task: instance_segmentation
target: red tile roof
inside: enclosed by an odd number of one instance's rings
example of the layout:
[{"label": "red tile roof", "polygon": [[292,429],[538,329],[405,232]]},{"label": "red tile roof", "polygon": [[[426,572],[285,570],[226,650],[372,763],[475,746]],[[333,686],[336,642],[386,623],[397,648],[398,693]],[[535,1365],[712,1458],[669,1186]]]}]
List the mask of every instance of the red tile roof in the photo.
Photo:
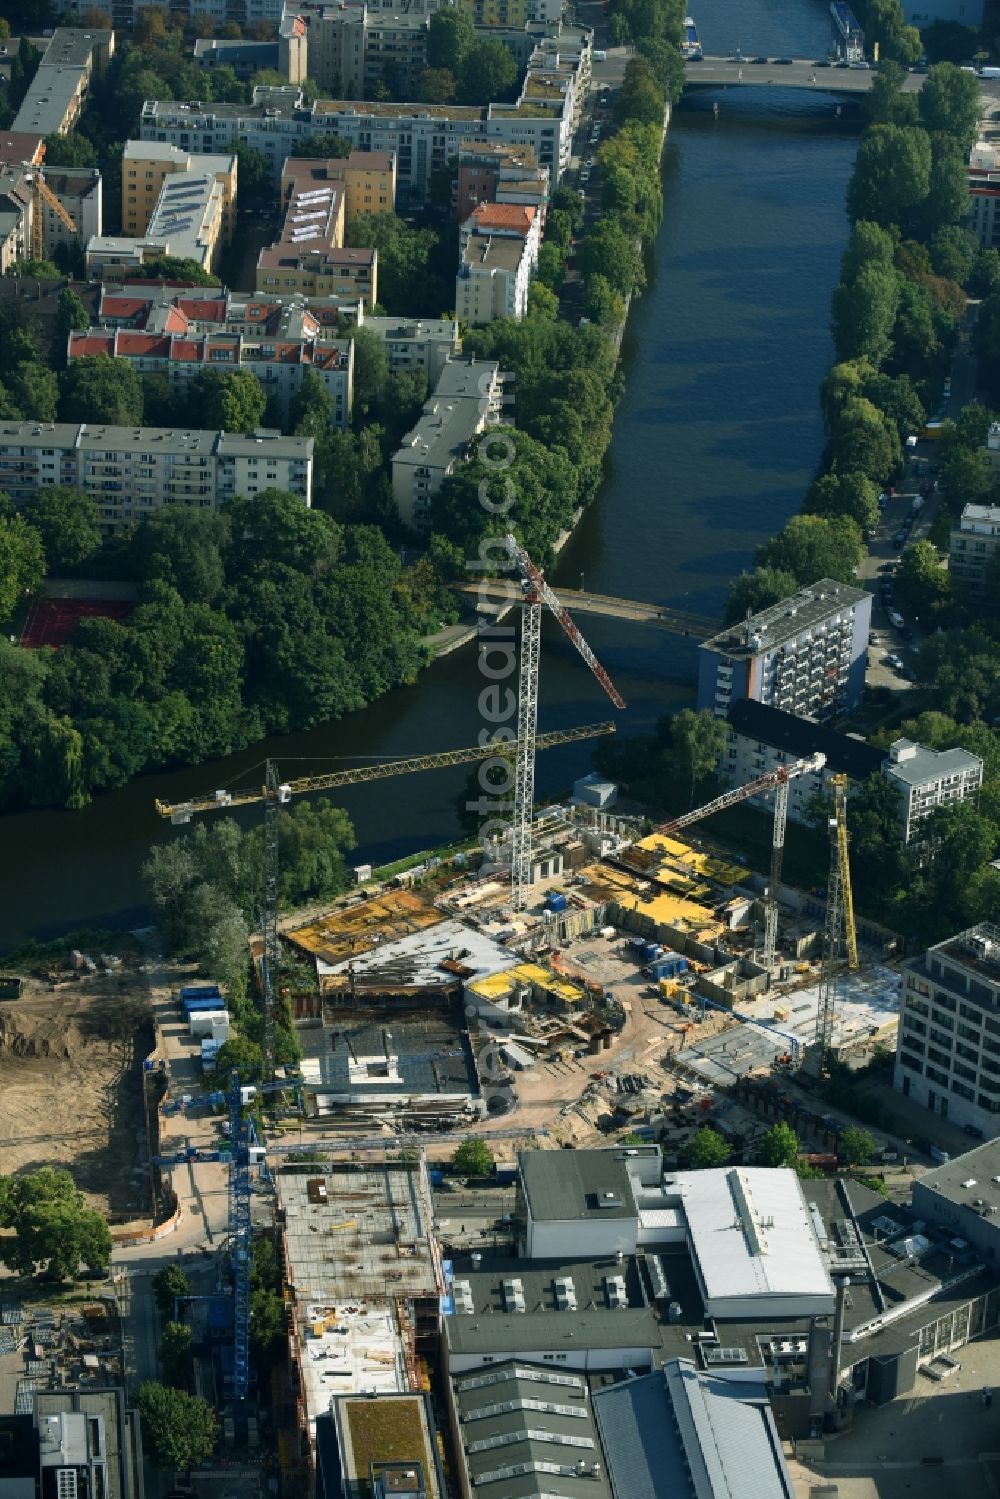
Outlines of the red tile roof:
[{"label": "red tile roof", "polygon": [[512,230],[527,236],[531,228],[536,212],[535,206],[529,205],[488,202],[479,204],[470,217],[475,220],[476,228],[480,230]]}]

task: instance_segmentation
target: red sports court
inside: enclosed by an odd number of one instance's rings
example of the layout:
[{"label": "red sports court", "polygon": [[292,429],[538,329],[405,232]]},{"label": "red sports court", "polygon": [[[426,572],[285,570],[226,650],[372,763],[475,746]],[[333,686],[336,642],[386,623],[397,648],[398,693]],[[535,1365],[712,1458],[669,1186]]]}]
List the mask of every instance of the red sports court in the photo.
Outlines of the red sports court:
[{"label": "red sports court", "polygon": [[36,600],[32,605],[20,638],[20,645],[25,648],[56,647],[65,643],[79,621],[86,618],[101,617],[119,620],[126,618],[132,611],[134,604],[128,601],[87,599],[55,598],[44,597]]}]

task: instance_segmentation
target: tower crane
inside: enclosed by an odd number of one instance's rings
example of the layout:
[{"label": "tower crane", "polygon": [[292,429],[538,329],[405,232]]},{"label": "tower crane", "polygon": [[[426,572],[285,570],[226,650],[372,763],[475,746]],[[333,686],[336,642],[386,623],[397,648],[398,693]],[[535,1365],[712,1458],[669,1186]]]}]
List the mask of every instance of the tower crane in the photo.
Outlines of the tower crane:
[{"label": "tower crane", "polygon": [[823,953],[816,1032],[816,1044],[820,1069],[827,1067],[832,1044],[837,978],[846,948],[847,966],[853,970],[859,967],[859,958],[849,860],[846,812],[848,777],[841,772],[829,777],[834,793],[834,815],[829,819],[830,857]]},{"label": "tower crane", "polygon": [[775,791],[775,799],[770,876],[765,903],[764,963],[768,968],[774,963],[778,925],[778,895],[783,857],[790,782],[802,776],[820,771],[826,763],[825,754],[817,753],[779,767],[739,787],[730,789],[708,803],[681,815],[655,828],[654,834],[665,836],[762,793]]},{"label": "tower crane", "polygon": [[32,191],[31,235],[32,257],[39,260],[44,258],[44,206],[49,207],[66,228],[75,236],[79,235],[78,226],[61,202],[44,181],[40,171],[36,169],[34,172],[26,174],[26,181],[30,183]]},{"label": "tower crane", "polygon": [[[414,772],[471,763],[492,757],[497,751],[496,743],[491,743],[335,771],[280,782],[275,761],[266,760],[264,785],[236,791],[217,790],[212,794],[177,803],[155,800],[156,813],[176,825],[187,824],[196,814],[264,803],[264,835],[261,913],[263,948],[260,973],[263,999],[263,1055],[266,1081],[273,1071],[274,990],[280,955],[277,927],[278,841],[278,811],[296,795],[327,790]],[[611,721],[549,732],[538,737],[534,748],[543,749],[613,733],[615,724]]]},{"label": "tower crane", "polygon": [[512,906],[515,911],[524,910],[531,881],[531,837],[535,759],[541,741],[537,735],[537,720],[541,611],[542,604],[547,605],[614,705],[623,710],[625,703],[567,611],[524,549],[511,533],[505,537],[506,548],[520,575],[522,588],[520,669],[519,676],[517,745],[512,835]]},{"label": "tower crane", "polygon": [[281,1080],[260,1085],[241,1085],[238,1073],[233,1071],[226,1092],[212,1097],[227,1104],[230,1136],[227,1147],[204,1149],[188,1146],[172,1154],[153,1158],[152,1165],[167,1167],[215,1162],[228,1164],[228,1227],[234,1289],[234,1350],[233,1397],[239,1405],[246,1400],[249,1383],[249,1327],[251,1236],[251,1201],[250,1168],[255,1152],[257,1160],[263,1158],[264,1148],[258,1143],[251,1121],[244,1117],[244,1107],[258,1095],[280,1091],[294,1085],[294,1080]]}]

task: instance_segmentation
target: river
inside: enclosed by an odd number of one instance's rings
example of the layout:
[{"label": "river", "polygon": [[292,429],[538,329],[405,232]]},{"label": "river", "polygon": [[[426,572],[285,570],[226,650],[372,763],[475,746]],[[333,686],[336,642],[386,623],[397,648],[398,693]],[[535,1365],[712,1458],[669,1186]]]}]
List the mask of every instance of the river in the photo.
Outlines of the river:
[{"label": "river", "polygon": [[[751,561],[754,547],[796,512],[822,450],[816,388],[830,361],[829,304],[847,228],[842,205],[857,138],[812,96],[721,94],[718,121],[707,99],[675,112],[665,159],[665,216],[653,251],[649,286],[635,306],[625,345],[626,393],[618,409],[604,490],[560,559],[557,580],[608,594],[674,603],[709,613],[720,612],[729,580]],[[171,835],[153,812],[154,796],[172,800],[254,778],[251,768],[269,752],[290,776],[339,756],[401,756],[476,742],[479,679],[472,651],[439,661],[412,689],[400,690],[340,723],[279,740],[214,765],[144,777],[78,813],[38,811],[2,818],[3,871],[0,947],[88,922],[121,926],[144,917],[139,868],[150,843]],[[356,823],[359,861],[383,862],[454,837],[466,772],[453,770],[355,788],[339,797]],[[654,628],[583,615],[585,633],[629,704],[618,730],[631,735],[649,730],[664,712],[690,702],[695,647]],[[772,0],[728,0],[724,15],[695,12],[706,51],[823,56],[830,38],[824,0],[796,0],[779,14]],[[556,728],[609,716],[600,688],[554,627],[546,630],[541,671],[540,728]],[[558,791],[590,766],[586,744],[539,756],[539,790]]]}]

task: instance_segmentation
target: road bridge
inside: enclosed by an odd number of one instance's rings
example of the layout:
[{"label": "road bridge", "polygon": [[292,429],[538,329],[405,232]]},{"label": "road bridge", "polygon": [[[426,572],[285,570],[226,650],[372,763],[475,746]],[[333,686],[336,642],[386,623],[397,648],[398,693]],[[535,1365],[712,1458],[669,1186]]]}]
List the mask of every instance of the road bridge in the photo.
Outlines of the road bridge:
[{"label": "road bridge", "polygon": [[[756,60],[706,55],[701,61],[689,60],[685,65],[686,88],[753,87],[780,87],[848,95],[868,93],[877,75],[877,69],[827,63],[812,59],[768,59]],[[907,72],[902,85],[903,92],[918,92],[923,86],[924,74]]]},{"label": "road bridge", "polygon": [[[709,638],[721,629],[721,621],[715,618],[666,606],[608,596],[584,590],[556,588],[555,592],[561,604],[574,613],[588,613],[654,625],[671,632],[700,640]],[[493,582],[485,581],[480,584],[471,583],[455,585],[457,591],[467,595],[476,595],[483,603],[510,604],[518,596],[509,584],[501,581]]]}]

